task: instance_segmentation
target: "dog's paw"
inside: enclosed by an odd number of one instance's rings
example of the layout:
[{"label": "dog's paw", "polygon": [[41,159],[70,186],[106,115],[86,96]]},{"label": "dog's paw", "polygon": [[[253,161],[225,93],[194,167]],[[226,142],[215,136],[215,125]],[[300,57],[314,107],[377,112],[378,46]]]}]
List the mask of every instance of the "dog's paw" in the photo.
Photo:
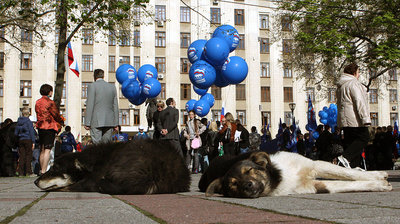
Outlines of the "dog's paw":
[{"label": "dog's paw", "polygon": [[382,192],[383,191],[392,191],[393,186],[392,188],[392,186],[388,181],[384,180],[385,181],[381,181]]},{"label": "dog's paw", "polygon": [[388,173],[384,171],[368,171],[368,179],[373,180],[386,180],[388,177]]}]

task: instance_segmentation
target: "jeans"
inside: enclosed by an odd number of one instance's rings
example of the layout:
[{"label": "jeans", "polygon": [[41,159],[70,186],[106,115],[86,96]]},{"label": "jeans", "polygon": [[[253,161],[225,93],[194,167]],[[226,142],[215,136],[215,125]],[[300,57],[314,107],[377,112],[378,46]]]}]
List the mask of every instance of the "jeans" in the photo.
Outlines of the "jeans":
[{"label": "jeans", "polygon": [[40,150],[39,148],[35,148],[33,151],[33,155],[31,156],[33,156],[31,165],[33,170],[34,175],[35,174],[39,174],[40,166],[39,160],[40,154]]},{"label": "jeans", "polygon": [[240,148],[240,154],[243,154],[248,152],[249,150],[248,146],[247,148]]}]

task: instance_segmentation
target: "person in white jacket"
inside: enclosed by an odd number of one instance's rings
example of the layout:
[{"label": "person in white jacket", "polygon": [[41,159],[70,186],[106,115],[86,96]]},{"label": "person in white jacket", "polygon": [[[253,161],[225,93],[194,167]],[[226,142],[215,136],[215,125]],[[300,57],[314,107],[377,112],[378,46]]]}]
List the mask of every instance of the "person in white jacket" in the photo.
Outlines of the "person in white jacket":
[{"label": "person in white jacket", "polygon": [[359,66],[354,63],[347,65],[344,69],[344,73],[341,75],[337,84],[337,104],[338,112],[337,123],[338,127],[342,128],[344,133],[344,148],[343,157],[349,161],[352,168],[360,166],[361,162],[361,155],[363,148],[367,146],[369,139],[369,133],[368,128],[371,124],[369,107],[366,87],[358,80],[360,75],[359,72]]}]

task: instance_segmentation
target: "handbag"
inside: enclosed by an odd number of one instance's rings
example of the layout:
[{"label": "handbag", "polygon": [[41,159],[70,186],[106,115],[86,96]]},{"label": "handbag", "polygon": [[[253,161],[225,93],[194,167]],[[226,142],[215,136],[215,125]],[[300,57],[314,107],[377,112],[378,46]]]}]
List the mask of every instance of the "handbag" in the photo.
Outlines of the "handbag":
[{"label": "handbag", "polygon": [[191,148],[196,149],[200,148],[202,144],[201,139],[200,137],[195,137],[191,142]]}]

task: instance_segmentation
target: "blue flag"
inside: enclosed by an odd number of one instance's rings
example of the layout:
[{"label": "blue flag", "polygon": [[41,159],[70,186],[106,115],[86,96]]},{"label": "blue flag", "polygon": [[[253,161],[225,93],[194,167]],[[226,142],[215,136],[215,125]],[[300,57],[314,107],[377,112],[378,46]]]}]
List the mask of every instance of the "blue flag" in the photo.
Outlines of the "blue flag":
[{"label": "blue flag", "polygon": [[308,107],[307,118],[308,124],[307,122],[308,129],[307,127],[305,128],[309,131],[312,130],[316,130],[317,126],[315,113],[311,99],[310,95],[308,98]]}]

